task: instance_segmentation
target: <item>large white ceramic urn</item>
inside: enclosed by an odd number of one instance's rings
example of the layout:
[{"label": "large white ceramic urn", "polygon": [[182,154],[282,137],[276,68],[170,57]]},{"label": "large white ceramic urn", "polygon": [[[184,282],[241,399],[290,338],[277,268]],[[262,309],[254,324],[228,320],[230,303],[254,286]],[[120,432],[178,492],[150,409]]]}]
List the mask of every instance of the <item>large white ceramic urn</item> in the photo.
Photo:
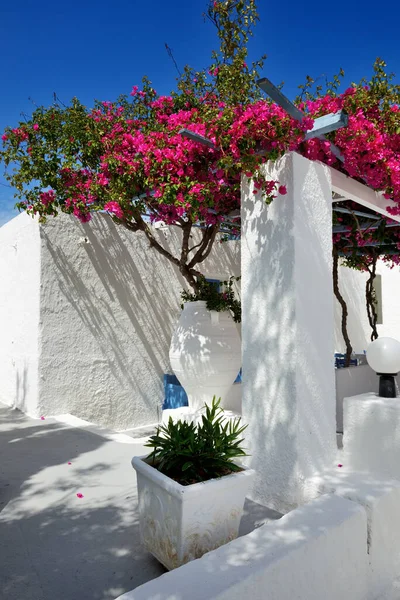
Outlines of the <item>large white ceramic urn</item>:
[{"label": "large white ceramic urn", "polygon": [[188,395],[189,408],[196,411],[203,408],[205,403],[211,404],[213,396],[221,399],[222,407],[230,389],[238,374],[241,366],[241,341],[237,327],[229,311],[216,312],[207,310],[205,301],[186,302],[172,338],[169,355],[171,368]]}]

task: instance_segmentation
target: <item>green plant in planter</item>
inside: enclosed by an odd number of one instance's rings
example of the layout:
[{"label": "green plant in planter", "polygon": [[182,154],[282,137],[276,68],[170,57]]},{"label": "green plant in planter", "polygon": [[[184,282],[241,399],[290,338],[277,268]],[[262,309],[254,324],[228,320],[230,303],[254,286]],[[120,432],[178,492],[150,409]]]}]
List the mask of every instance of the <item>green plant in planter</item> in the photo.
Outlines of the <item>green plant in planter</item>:
[{"label": "green plant in planter", "polygon": [[146,446],[153,449],[147,460],[151,465],[164,474],[183,485],[188,485],[221,477],[230,473],[243,470],[233,460],[247,455],[241,446],[244,440],[240,436],[248,425],[241,425],[240,417],[224,422],[223,410],[220,406],[220,399],[216,400],[214,395],[211,406],[205,405],[205,412],[200,423],[196,424],[179,420],[175,423],[170,416],[168,424],[158,428],[156,434],[152,436]]},{"label": "green plant in planter", "polygon": [[208,281],[204,278],[198,278],[198,291],[192,292],[187,290],[181,291],[181,298],[183,302],[206,301],[207,309],[219,312],[229,310],[235,322],[241,322],[241,302],[235,296],[233,285],[235,281],[239,281],[240,277],[231,276],[229,280],[221,282],[222,292],[218,288],[214,283]]}]

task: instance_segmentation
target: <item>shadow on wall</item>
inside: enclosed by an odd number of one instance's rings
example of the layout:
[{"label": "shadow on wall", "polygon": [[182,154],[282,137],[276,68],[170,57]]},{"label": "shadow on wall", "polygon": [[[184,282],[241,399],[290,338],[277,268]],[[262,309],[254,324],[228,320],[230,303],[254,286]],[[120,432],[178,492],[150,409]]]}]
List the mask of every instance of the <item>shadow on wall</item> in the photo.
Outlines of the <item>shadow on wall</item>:
[{"label": "shadow on wall", "polygon": [[[244,414],[250,421],[252,465],[258,472],[255,488],[257,498],[262,498],[267,505],[282,511],[291,510],[299,501],[299,482],[313,472],[325,467],[328,452],[335,447],[333,359],[330,368],[320,356],[333,356],[333,338],[328,339],[323,328],[320,333],[315,326],[311,337],[308,329],[313,315],[321,322],[321,310],[332,314],[332,301],[330,296],[324,306],[324,294],[315,294],[316,280],[331,289],[327,266],[331,260],[329,235],[321,238],[318,220],[325,208],[302,215],[304,225],[297,229],[296,248],[294,237],[289,234],[288,223],[294,222],[296,206],[286,198],[277,200],[280,204],[278,213],[274,213],[274,204],[259,213],[246,180],[243,186],[243,197],[247,198],[248,235],[257,237],[255,255],[248,258],[252,263],[250,280],[245,291],[247,305],[242,327],[253,334],[243,349],[243,375],[247,380],[248,391],[245,400]],[[322,204],[318,195],[327,183],[319,180],[319,171],[313,168],[303,183],[307,194],[315,194],[315,203]],[[303,265],[309,264],[313,267],[300,279],[295,266],[295,251],[297,260]],[[316,373],[321,367],[327,374],[326,380]],[[322,217],[330,222],[330,205]],[[314,198],[309,198],[305,204],[309,207],[313,206]],[[294,175],[285,170],[286,181]],[[266,311],[259,310],[258,305],[269,307]],[[331,430],[331,439],[327,440],[325,434]],[[332,395],[332,406],[325,401]],[[293,287],[296,276],[296,297]],[[265,360],[260,363],[259,356],[264,356]],[[261,393],[264,401],[258,401]],[[269,254],[262,253],[267,247]]]},{"label": "shadow on wall", "polygon": [[[247,379],[247,390],[243,412],[250,425],[247,432],[250,442],[251,465],[257,472],[254,488],[257,498],[269,500],[268,506],[274,506],[273,490],[289,486],[295,475],[296,466],[295,457],[296,414],[294,404],[286,401],[295,392],[295,365],[288,359],[295,350],[293,340],[290,336],[284,340],[280,334],[278,323],[292,329],[295,323],[295,310],[290,293],[286,286],[293,274],[294,243],[292,238],[283,236],[285,228],[284,220],[292,210],[289,203],[284,204],[282,219],[274,221],[268,218],[268,210],[262,210],[261,215],[252,216],[256,208],[248,181],[244,180],[241,198],[250,198],[247,208],[247,228],[251,229],[248,235],[256,236],[254,255],[248,257],[252,262],[251,277],[241,295],[246,304],[246,310],[243,314],[242,330],[252,331],[251,339],[242,340],[243,362],[243,380]],[[268,247],[275,250],[266,258],[263,253],[268,241]],[[262,262],[269,259],[268,279],[265,275],[265,267]],[[286,452],[286,460],[282,461],[281,451],[284,445]],[[260,310],[259,306],[269,306],[269,311]],[[260,364],[258,356],[265,356],[265,361]],[[262,393],[263,401],[258,400]]]},{"label": "shadow on wall", "polygon": [[[318,165],[310,164],[303,181],[302,196],[308,198],[302,206],[301,214],[302,224],[296,246],[297,259],[303,270],[299,278],[299,269],[296,275],[297,303],[297,339],[299,346],[297,353],[298,368],[297,377],[297,388],[299,417],[298,426],[303,442],[298,448],[303,469],[298,472],[300,480],[305,479],[314,473],[322,471],[335,459],[336,449],[336,411],[335,378],[333,359],[334,351],[332,281],[332,212],[331,203],[325,203],[323,197],[331,193],[325,169],[321,169]],[[321,226],[321,220],[325,222],[325,227]]]},{"label": "shadow on wall", "polygon": [[[115,429],[123,429],[149,424],[160,420],[163,397],[163,374],[170,371],[168,356],[170,340],[180,312],[180,292],[187,284],[171,263],[149,246],[145,238],[140,232],[136,234],[114,224],[108,216],[99,214],[88,224],[82,225],[73,217],[62,215],[42,227],[41,234],[46,249],[47,263],[42,265],[42,341],[41,372],[45,379],[41,384],[41,393],[48,414],[67,412]],[[238,253],[238,245],[215,249],[204,264],[205,273],[230,274]],[[165,248],[175,253],[179,247],[179,233],[171,227],[167,236],[159,231],[158,238]],[[194,231],[194,242],[199,233]]]},{"label": "shadow on wall", "polygon": [[[346,302],[348,310],[348,322],[347,329],[354,352],[362,354],[366,349],[370,342],[371,329],[368,323],[366,308],[365,293],[365,285],[367,278],[367,274],[356,271],[347,267],[339,267],[339,289]],[[336,352],[345,352],[345,345],[341,330],[341,325],[342,313],[340,305],[335,296],[334,298],[335,348]]]},{"label": "shadow on wall", "polygon": [[[42,348],[49,412],[52,395],[64,396],[62,412],[70,412],[116,428],[126,428],[157,421],[163,397],[163,373],[167,371],[169,345],[173,328],[179,314],[179,292],[184,282],[168,263],[134,234],[123,231],[101,214],[85,227],[72,218],[65,218],[71,239],[59,238],[55,225],[42,229],[42,235],[51,259],[47,267],[51,272],[42,276],[50,286],[44,288],[46,310],[43,316]],[[85,385],[85,389],[71,381],[71,376],[55,373],[60,367],[60,355],[65,356],[66,368],[71,368],[75,380]],[[78,243],[83,231],[88,243]],[[55,338],[58,331],[62,337],[62,345]],[[86,397],[84,406],[81,401],[83,391]],[[58,360],[54,360],[54,350],[59,353]],[[61,327],[54,322],[61,318]]]}]

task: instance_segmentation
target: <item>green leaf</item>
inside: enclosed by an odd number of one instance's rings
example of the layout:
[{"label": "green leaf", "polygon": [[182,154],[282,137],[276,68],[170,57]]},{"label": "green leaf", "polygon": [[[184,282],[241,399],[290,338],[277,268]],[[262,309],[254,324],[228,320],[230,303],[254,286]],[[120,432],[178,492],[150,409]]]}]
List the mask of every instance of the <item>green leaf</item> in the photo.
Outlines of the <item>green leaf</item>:
[{"label": "green leaf", "polygon": [[188,469],[193,466],[193,462],[189,461],[185,463],[184,464],[182,467],[182,471],[186,471]]}]

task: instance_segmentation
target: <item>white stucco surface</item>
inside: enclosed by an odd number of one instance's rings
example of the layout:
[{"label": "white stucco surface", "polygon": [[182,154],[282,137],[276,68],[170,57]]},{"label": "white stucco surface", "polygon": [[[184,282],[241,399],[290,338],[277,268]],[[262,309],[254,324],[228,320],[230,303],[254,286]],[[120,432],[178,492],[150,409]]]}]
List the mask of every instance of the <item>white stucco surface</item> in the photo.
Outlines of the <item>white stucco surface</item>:
[{"label": "white stucco surface", "polygon": [[367,588],[367,520],[364,508],[353,502],[334,496],[324,496],[288,514],[278,521],[264,526],[188,564],[121,596],[119,600],[218,600],[242,600],[247,597],[256,600],[322,600],[366,600]]},{"label": "white stucco surface", "polygon": [[337,425],[337,431],[343,432],[343,404],[344,398],[363,393],[378,392],[379,383],[379,379],[375,373],[367,363],[359,366],[335,369],[336,391],[336,403]]},{"label": "white stucco surface", "polygon": [[244,178],[242,186],[242,338],[243,356],[242,413],[249,426],[246,436],[250,441],[251,466],[257,471],[254,499],[281,512],[285,512],[306,500],[304,481],[318,471],[332,465],[336,450],[335,387],[333,363],[333,329],[331,191],[329,169],[291,153],[268,168],[267,175],[285,184],[288,189],[287,196],[277,198],[269,207],[259,195],[254,196],[252,185]]},{"label": "white stucco surface", "polygon": [[[365,302],[365,284],[369,274],[344,267],[339,267],[339,287],[348,307],[348,333],[355,353],[363,353],[367,348],[370,342],[371,330],[368,321]],[[377,274],[381,275],[382,295],[382,324],[377,325],[378,336],[388,336],[400,340],[400,312],[398,306],[398,300],[400,289],[400,267],[389,268],[383,261],[378,261],[377,268]],[[345,347],[341,331],[341,308],[335,297],[334,301],[335,315],[335,351],[344,352]]]},{"label": "white stucco surface", "polygon": [[368,599],[374,600],[391,588],[393,581],[397,579],[400,571],[400,481],[377,479],[366,473],[354,472],[345,464],[342,468],[338,468],[334,471],[324,474],[317,479],[319,490],[322,494],[333,493],[362,505],[367,513],[368,539]]},{"label": "white stucco surface", "polygon": [[39,228],[38,223],[24,213],[9,222],[0,229],[0,271],[1,275],[0,292],[0,401],[34,416],[40,416],[39,390],[38,386],[40,330],[39,326],[40,312],[40,264],[41,254]]},{"label": "white stucco surface", "polygon": [[373,393],[350,397],[344,399],[343,416],[344,416],[343,461],[350,468],[356,471],[367,471],[381,476],[400,480],[400,405],[399,398],[382,398]]},{"label": "white stucco surface", "polygon": [[[171,264],[148,246],[144,236],[132,233],[114,224],[107,215],[97,214],[90,223],[83,225],[73,217],[61,215],[42,226],[24,214],[0,229],[0,243],[2,247],[3,281],[0,319],[7,324],[9,341],[2,342],[0,351],[4,353],[1,394],[8,404],[23,406],[21,396],[32,414],[54,415],[69,413],[95,423],[119,430],[156,422],[160,419],[163,396],[163,374],[169,372],[168,353],[172,332],[180,312],[180,291],[186,284]],[[240,247],[237,242],[217,245],[201,269],[207,277],[223,279],[240,273]],[[24,352],[14,351],[19,360],[17,369],[6,369],[11,341],[16,335]],[[166,234],[162,231],[157,232],[159,239],[167,248],[175,249],[179,243],[179,234],[171,227]],[[36,348],[37,366],[34,374],[32,347]],[[18,240],[22,240],[15,260],[13,246]],[[39,371],[39,390],[36,378]]]}]

